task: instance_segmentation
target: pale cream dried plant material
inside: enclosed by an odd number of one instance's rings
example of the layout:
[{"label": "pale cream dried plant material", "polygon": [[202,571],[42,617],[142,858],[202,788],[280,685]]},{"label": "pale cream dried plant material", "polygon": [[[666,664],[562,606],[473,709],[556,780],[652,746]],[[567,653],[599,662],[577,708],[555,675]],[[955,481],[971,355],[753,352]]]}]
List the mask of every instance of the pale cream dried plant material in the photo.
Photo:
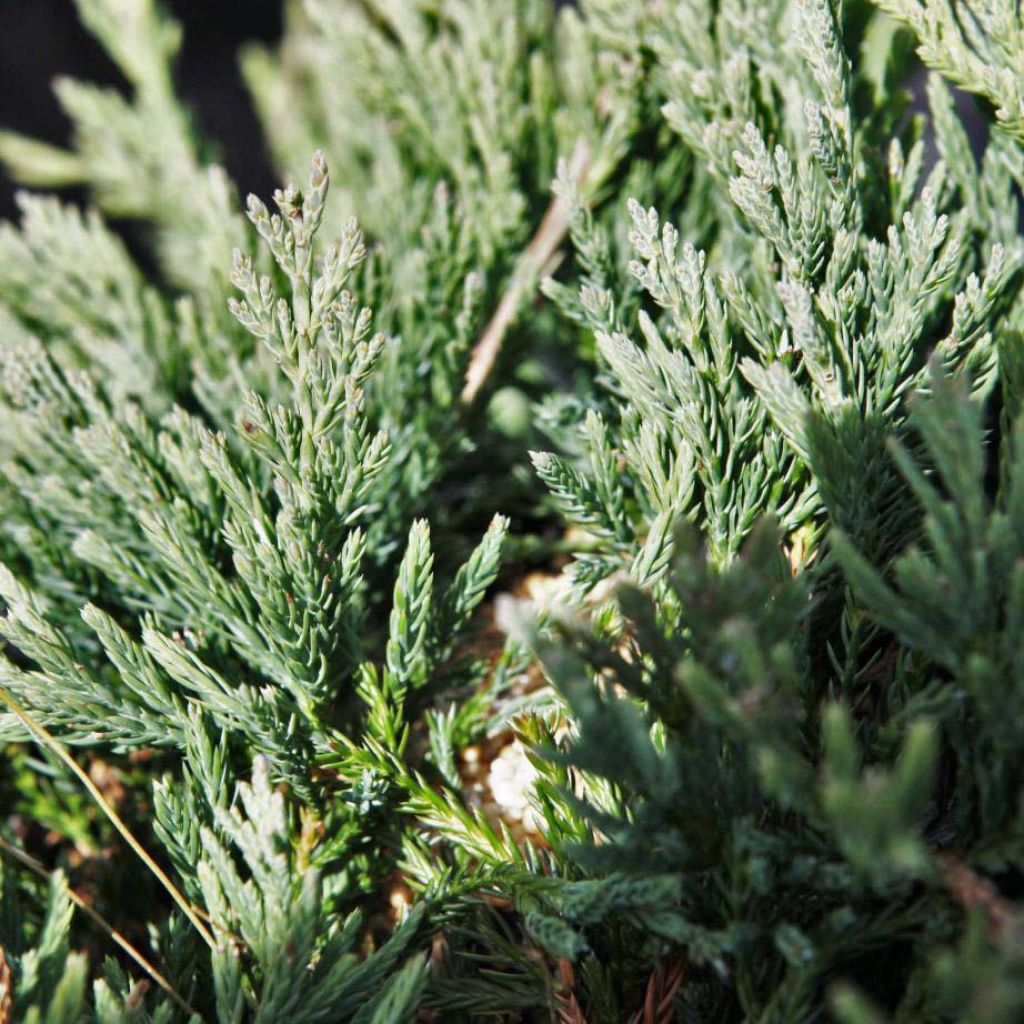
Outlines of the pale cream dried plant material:
[{"label": "pale cream dried plant material", "polygon": [[527,599],[535,604],[538,610],[545,610],[556,604],[563,602],[568,598],[570,590],[570,579],[565,573],[535,572],[530,574],[522,581],[521,590]]},{"label": "pale cream dried plant material", "polygon": [[488,782],[492,797],[503,819],[512,824],[520,824],[525,831],[536,834],[539,830],[539,824],[534,813],[532,803],[538,772],[528,758],[525,746],[517,739],[505,746],[491,764]]}]

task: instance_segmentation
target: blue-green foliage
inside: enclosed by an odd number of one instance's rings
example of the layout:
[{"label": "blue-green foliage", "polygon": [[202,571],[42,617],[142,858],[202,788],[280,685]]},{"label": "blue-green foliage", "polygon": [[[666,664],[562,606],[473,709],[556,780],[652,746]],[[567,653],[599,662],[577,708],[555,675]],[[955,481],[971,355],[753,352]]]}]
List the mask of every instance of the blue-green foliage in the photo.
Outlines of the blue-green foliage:
[{"label": "blue-green foliage", "polygon": [[[1024,24],[1012,0],[671,0],[435,0],[308,0],[291,4],[279,49],[248,48],[241,62],[283,181],[271,202],[238,196],[173,89],[180,29],[152,0],[76,0],[80,16],[123,73],[123,92],[62,80],[57,95],[74,128],[69,149],[0,132],[0,159],[30,188],[83,187],[95,209],[25,192],[18,224],[0,225],[0,657],[5,815],[0,830],[0,1024],[463,1021],[1014,1022],[1024,1013],[1024,677],[1024,306],[1021,221]],[[976,97],[989,135],[973,148],[946,80]],[[143,269],[104,217],[143,221],[152,257]],[[162,889],[111,819],[168,869]],[[914,46],[931,73],[916,103]]]}]

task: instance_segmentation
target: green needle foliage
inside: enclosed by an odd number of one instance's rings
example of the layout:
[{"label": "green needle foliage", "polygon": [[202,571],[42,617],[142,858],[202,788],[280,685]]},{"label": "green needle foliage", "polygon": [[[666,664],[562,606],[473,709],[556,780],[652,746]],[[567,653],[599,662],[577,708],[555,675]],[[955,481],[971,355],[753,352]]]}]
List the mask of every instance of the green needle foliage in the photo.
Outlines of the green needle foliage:
[{"label": "green needle foliage", "polygon": [[[239,197],[174,86],[180,29],[153,0],[76,0],[79,14],[123,74],[123,90],[57,82],[74,133],[69,150],[0,131],[0,158],[25,186],[17,224],[0,225],[0,731],[7,755],[0,779],[0,1021],[40,1024],[388,1024],[413,1021],[1010,1024],[1024,1015],[1024,95],[1024,20],[1014,0],[580,0],[295,0],[279,48],[245,50],[240,62],[284,185],[269,200]],[[132,253],[108,219],[140,220],[148,252]],[[73,185],[89,196],[85,211],[39,192]],[[971,105],[985,138],[970,138],[959,111]]]}]

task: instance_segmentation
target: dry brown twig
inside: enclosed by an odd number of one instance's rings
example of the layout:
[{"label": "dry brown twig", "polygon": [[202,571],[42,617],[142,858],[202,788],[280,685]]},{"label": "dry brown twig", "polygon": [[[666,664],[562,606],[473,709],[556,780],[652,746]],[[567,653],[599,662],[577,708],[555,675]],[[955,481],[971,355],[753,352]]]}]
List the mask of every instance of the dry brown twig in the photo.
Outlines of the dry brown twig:
[{"label": "dry brown twig", "polygon": [[[467,405],[473,402],[493,367],[508,329],[520,308],[524,294],[551,262],[568,229],[569,211],[565,201],[555,196],[549,205],[533,237],[524,250],[508,285],[488,324],[473,348],[461,397],[462,403]],[[569,173],[573,181],[583,184],[590,164],[589,145],[581,138],[577,143],[569,164]]]},{"label": "dry brown twig", "polygon": [[675,1018],[675,998],[683,982],[685,974],[683,961],[678,959],[662,961],[649,977],[643,1008],[631,1018],[629,1024],[670,1024]]},{"label": "dry brown twig", "polygon": [[558,1024],[587,1024],[581,1008],[575,994],[575,978],[571,962],[563,957],[557,964],[561,988],[556,997]]},{"label": "dry brown twig", "polygon": [[[675,999],[685,978],[684,962],[679,958],[662,961],[649,976],[643,1007],[629,1019],[628,1024],[672,1024],[675,1018]],[[561,958],[557,964],[560,986],[555,997],[555,1010],[558,1024],[588,1024],[575,993],[575,977],[571,961]]]},{"label": "dry brown twig", "polygon": [[942,878],[951,894],[968,913],[980,907],[985,911],[993,941],[998,942],[1005,938],[1012,930],[1024,926],[1024,916],[1020,910],[1002,896],[990,880],[978,874],[966,864],[949,854],[937,854],[936,858]]}]

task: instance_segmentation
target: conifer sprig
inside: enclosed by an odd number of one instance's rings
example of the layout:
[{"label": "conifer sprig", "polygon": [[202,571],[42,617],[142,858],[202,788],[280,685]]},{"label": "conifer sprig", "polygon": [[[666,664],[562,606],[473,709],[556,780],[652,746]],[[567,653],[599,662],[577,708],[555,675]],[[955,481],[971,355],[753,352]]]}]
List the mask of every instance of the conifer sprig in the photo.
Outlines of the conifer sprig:
[{"label": "conifer sprig", "polygon": [[[131,1023],[582,1021],[1015,1022],[1024,1007],[1019,879],[1024,866],[1020,577],[1024,136],[1022,16],[1014,0],[746,0],[637,3],[632,0],[310,0],[289,5],[281,46],[247,48],[241,64],[284,186],[242,203],[174,86],[181,29],[154,0],[76,0],[80,15],[125,77],[122,93],[62,80],[57,93],[74,129],[67,148],[0,131],[0,159],[30,188],[83,187],[89,209],[24,192],[17,223],[0,225],[0,693],[4,694],[1,847],[25,853],[0,879],[0,1021]],[[125,959],[97,962],[73,892],[124,938]],[[108,219],[136,218],[155,258],[137,262]],[[972,138],[963,104],[993,130]],[[119,829],[147,864],[123,852]]]}]

